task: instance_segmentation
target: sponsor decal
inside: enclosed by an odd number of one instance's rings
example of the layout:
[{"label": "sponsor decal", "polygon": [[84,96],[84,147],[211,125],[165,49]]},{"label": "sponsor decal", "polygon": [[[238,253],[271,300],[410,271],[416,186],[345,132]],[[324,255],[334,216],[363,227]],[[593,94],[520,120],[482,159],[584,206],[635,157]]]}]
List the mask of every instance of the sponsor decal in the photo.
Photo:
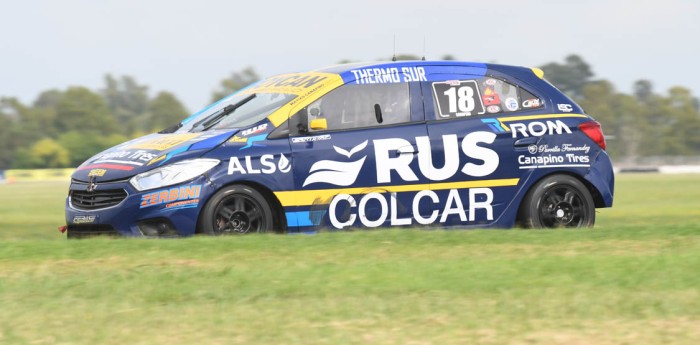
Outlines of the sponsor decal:
[{"label": "sponsor decal", "polygon": [[[252,87],[241,92],[248,94],[261,92],[274,93],[283,93],[296,95],[298,96],[268,116],[268,120],[276,128],[289,119],[289,113],[294,114],[302,107],[306,106],[312,101],[316,99],[318,95],[324,94],[329,91],[343,84],[343,80],[339,74],[311,72],[313,73],[293,74],[290,76],[308,76],[305,83],[299,84],[299,86],[274,86],[274,83],[271,84],[266,81],[259,83]],[[283,76],[269,78],[271,79],[285,78]]]},{"label": "sponsor decal", "polygon": [[95,160],[95,162],[104,162],[117,158],[125,158],[131,154],[131,151],[116,151],[112,152],[108,152],[102,155]]},{"label": "sponsor decal", "polygon": [[497,113],[501,111],[501,108],[497,105],[491,105],[486,108],[486,109],[488,113]]},{"label": "sponsor decal", "polygon": [[[303,183],[303,187],[313,183],[319,183],[319,182],[332,184],[340,186],[347,186],[351,185],[355,182],[364,163],[367,155],[365,155],[359,159],[348,162],[342,162],[327,160],[322,160],[317,162],[312,165],[309,172],[310,174]],[[344,156],[349,159],[355,154],[365,149],[368,144],[367,139],[364,142],[348,150],[335,146],[333,146],[334,150],[339,154]]]},{"label": "sponsor decal", "polygon": [[485,110],[483,100],[478,87],[476,81],[472,80],[460,81],[459,85],[452,85],[446,82],[436,82],[432,83],[433,93],[437,104],[438,116],[446,118],[469,116],[476,114],[483,114],[487,111]]},{"label": "sponsor decal", "polygon": [[317,87],[306,89],[302,92],[304,93],[300,93],[299,96],[290,101],[290,102],[286,104],[291,107],[299,103],[304,101],[311,95],[327,87],[327,84],[320,84],[316,86]]},{"label": "sponsor decal", "polygon": [[101,177],[105,175],[107,171],[107,169],[93,169],[88,173],[88,177],[92,177],[93,176],[97,177]]},{"label": "sponsor decal", "polygon": [[576,146],[572,144],[566,144],[551,146],[547,144],[538,145],[529,145],[528,150],[531,154],[540,153],[554,153],[581,152],[587,155],[590,151],[590,146],[586,144]]},{"label": "sponsor decal", "polygon": [[324,134],[326,135],[322,135],[303,137],[294,137],[291,139],[293,144],[294,143],[301,143],[312,142],[329,140],[332,138],[330,134]]},{"label": "sponsor decal", "polygon": [[147,162],[157,157],[157,154],[153,153],[150,153],[146,151],[140,150],[138,150],[130,155],[127,159],[145,162]]},{"label": "sponsor decal", "polygon": [[588,154],[590,150],[590,146],[589,145],[585,144],[581,146],[575,146],[571,144],[562,144],[562,152],[583,152],[587,154]]},{"label": "sponsor decal", "polygon": [[[130,146],[129,149],[138,149],[151,150],[164,151],[198,137],[201,134],[197,133],[189,133],[185,134],[172,134],[160,136],[142,141]],[[204,138],[198,138],[201,139],[206,139]]]},{"label": "sponsor decal", "polygon": [[88,165],[82,166],[77,169],[79,171],[98,168],[111,169],[116,170],[129,171],[134,169],[134,167],[132,166],[127,165],[111,164],[92,164]]},{"label": "sponsor decal", "polygon": [[484,91],[482,98],[483,102],[485,106],[498,105],[501,103],[500,96],[491,89],[493,88],[487,87]]},{"label": "sponsor decal", "polygon": [[537,145],[533,144],[532,144],[528,146],[528,152],[531,154],[536,154],[538,152],[538,148]]},{"label": "sponsor decal", "polygon": [[[470,133],[461,139],[461,143],[456,134],[442,135],[444,159],[439,160],[445,162],[442,167],[436,168],[433,162],[430,136],[415,137],[415,146],[418,151],[413,150],[414,144],[402,138],[390,138],[373,140],[374,154],[376,161],[382,164],[376,164],[376,175],[377,183],[392,183],[392,176],[398,176],[401,180],[407,182],[420,180],[409,164],[417,157],[419,173],[424,177],[433,181],[442,181],[452,177],[460,172],[466,175],[474,177],[482,177],[491,174],[498,168],[500,159],[497,151],[481,145],[493,143],[496,137],[494,133],[482,131]],[[315,183],[325,183],[340,186],[350,186],[355,182],[361,170],[367,156],[366,154],[360,158],[349,162],[343,161],[323,160],[313,164],[302,187]],[[334,146],[335,152],[349,159],[366,148],[368,142],[366,141],[348,150]],[[460,150],[466,157],[471,158],[469,162],[460,167]],[[476,164],[471,161],[479,161],[484,163]],[[395,155],[400,149],[403,154]]]},{"label": "sponsor decal", "polygon": [[[141,209],[159,205],[165,205],[165,208],[171,209],[196,207],[198,203],[201,190],[201,185],[194,185],[190,186],[184,186],[161,190],[142,195],[140,206]],[[182,201],[188,201],[188,203],[178,203]]]},{"label": "sponsor decal", "polygon": [[157,154],[149,152],[145,150],[127,151],[121,150],[123,151],[118,151],[108,152],[100,156],[91,162],[94,163],[113,163],[128,164],[132,165],[141,166],[145,163],[155,158]]},{"label": "sponsor decal", "polygon": [[97,215],[75,215],[73,218],[72,223],[75,224],[91,224],[95,223],[97,219]]},{"label": "sponsor decal", "polygon": [[537,120],[549,119],[568,118],[587,118],[587,115],[579,114],[546,114],[542,115],[511,116],[496,118],[488,118],[482,119],[482,122],[488,125],[490,129],[497,133],[509,132],[512,130],[505,124],[508,122],[524,121]]},{"label": "sponsor decal", "polygon": [[523,101],[522,106],[524,108],[536,108],[541,106],[541,100],[536,98],[532,98],[534,99],[530,99]]},{"label": "sponsor decal", "polygon": [[322,74],[306,73],[302,73],[298,74],[287,74],[269,78],[264,81],[254,89],[268,89],[291,88],[299,88],[306,89],[311,87],[328,78]]},{"label": "sponsor decal", "polygon": [[523,155],[518,155],[518,163],[521,169],[549,168],[560,167],[590,167],[590,157],[588,156],[571,153],[568,153],[563,155],[551,155],[551,154],[540,156],[530,157]]},{"label": "sponsor decal", "polygon": [[389,68],[368,68],[353,70],[349,71],[354,75],[357,84],[372,84],[395,83],[421,81],[427,81],[426,73],[423,67],[393,67]]},{"label": "sponsor decal", "polygon": [[504,126],[498,119],[492,118],[488,118],[486,119],[482,119],[482,122],[488,125],[494,132],[498,133],[502,133],[507,131],[507,130]]},{"label": "sponsor decal", "polygon": [[162,155],[158,157],[153,159],[147,163],[147,166],[149,166],[155,163],[162,161],[166,159],[167,155]]},{"label": "sponsor decal", "polygon": [[262,135],[251,136],[253,137],[248,137],[246,141],[246,145],[240,148],[239,150],[247,149],[252,147],[255,146],[260,147],[264,147],[265,145],[258,142],[266,140],[267,134],[260,134]]},{"label": "sponsor decal", "polygon": [[192,208],[197,206],[199,202],[199,199],[193,199],[189,200],[179,201],[171,203],[165,205],[165,209],[171,210],[178,209],[188,208]]},{"label": "sponsor decal", "polygon": [[551,146],[547,144],[537,145],[528,145],[528,153],[533,155],[540,154],[539,156],[529,157],[522,155],[518,156],[518,162],[521,169],[549,168],[556,167],[589,167],[590,157],[587,155],[590,151],[590,146],[586,144],[581,145],[565,144]]},{"label": "sponsor decal", "polygon": [[496,79],[492,79],[490,78],[485,80],[485,84],[488,85],[492,86],[496,85],[497,81]]},{"label": "sponsor decal", "polygon": [[558,109],[563,112],[572,112],[573,110],[573,108],[571,104],[557,104]]},{"label": "sponsor decal", "polygon": [[[412,201],[412,210],[411,217],[398,218],[397,192],[383,193],[372,192],[361,196],[358,201],[352,194],[338,194],[331,201],[329,207],[329,217],[331,224],[334,228],[341,229],[352,226],[358,219],[364,227],[378,227],[388,221],[392,226],[418,224],[428,225],[436,222],[445,223],[450,216],[458,216],[461,222],[475,221],[477,212],[484,212],[488,221],[493,220],[493,209],[492,204],[494,196],[491,188],[472,188],[464,191],[468,196],[466,209],[459,189],[450,189],[445,201],[440,200],[437,193],[431,190],[423,190],[415,194]],[[435,206],[430,214],[420,214],[420,204],[422,200],[429,200]],[[379,204],[380,214],[376,219],[370,219],[366,212],[369,202],[374,209]],[[339,208],[343,212],[338,212]]]},{"label": "sponsor decal", "polygon": [[246,129],[241,131],[241,135],[242,137],[246,137],[250,135],[259,133],[263,132],[267,129],[268,125],[267,122],[252,128]]},{"label": "sponsor decal", "polygon": [[237,136],[233,136],[229,141],[229,142],[240,143],[246,143],[248,139],[246,138],[240,137],[236,135]]},{"label": "sponsor decal", "polygon": [[174,156],[181,153],[185,152],[189,150],[191,146],[183,146],[181,147],[176,149],[166,154],[153,159],[146,164],[149,165],[159,162],[158,166],[160,166],[171,159]]},{"label": "sponsor decal", "polygon": [[545,135],[562,134],[566,133],[570,134],[572,133],[569,127],[565,123],[560,120],[552,121],[548,120],[543,122],[539,121],[533,121],[526,124],[524,123],[513,123],[509,125],[513,138],[518,138],[519,136],[526,137],[532,137],[530,136],[539,137]]},{"label": "sponsor decal", "polygon": [[511,97],[510,97],[506,99],[505,104],[506,109],[507,109],[510,111],[517,111],[519,108],[518,102],[515,98]]},{"label": "sponsor decal", "polygon": [[[468,134],[459,141],[457,135],[442,135],[444,160],[445,164],[437,169],[433,164],[431,144],[429,136],[416,137],[417,156],[419,171],[425,177],[433,181],[441,181],[451,178],[459,172],[472,177],[481,177],[489,175],[499,167],[499,156],[497,152],[490,148],[481,145],[486,144],[492,144],[497,136],[493,132],[476,131]],[[391,183],[392,170],[397,173],[403,181],[417,181],[418,177],[409,165],[413,159],[414,154],[402,154],[392,158],[389,154],[402,148],[413,147],[412,143],[404,139],[397,138],[395,139],[384,139],[374,140],[374,144],[376,161],[383,164],[377,164],[377,183]],[[484,162],[478,165],[472,162],[467,163],[460,168],[460,149],[464,155],[472,160]]]},{"label": "sponsor decal", "polygon": [[243,157],[243,164],[238,157],[231,157],[229,162],[228,173],[230,175],[238,173],[239,174],[272,174],[278,171],[282,173],[288,173],[291,169],[291,164],[284,154],[281,154],[275,163],[275,156],[271,154],[262,155],[258,161],[250,156]]}]

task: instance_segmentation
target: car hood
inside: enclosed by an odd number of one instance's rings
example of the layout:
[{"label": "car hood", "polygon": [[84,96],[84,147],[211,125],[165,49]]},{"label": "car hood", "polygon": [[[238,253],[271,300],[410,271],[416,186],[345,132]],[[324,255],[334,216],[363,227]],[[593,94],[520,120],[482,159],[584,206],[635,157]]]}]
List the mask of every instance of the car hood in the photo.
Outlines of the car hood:
[{"label": "car hood", "polygon": [[92,157],[78,167],[71,177],[75,180],[88,181],[91,177],[98,181],[110,181],[124,179],[169,163],[189,158],[198,157],[228,140],[239,129],[229,130],[223,131],[211,131],[195,133],[153,134],[132,140],[106,150]]}]

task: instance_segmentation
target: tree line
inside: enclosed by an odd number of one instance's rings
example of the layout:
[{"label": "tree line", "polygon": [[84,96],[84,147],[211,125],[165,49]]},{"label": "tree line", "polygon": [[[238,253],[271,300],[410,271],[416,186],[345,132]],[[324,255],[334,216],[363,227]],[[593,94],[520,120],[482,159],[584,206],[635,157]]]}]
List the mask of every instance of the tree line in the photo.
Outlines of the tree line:
[{"label": "tree line", "polygon": [[[0,170],[14,168],[50,168],[75,167],[96,153],[130,139],[167,128],[187,117],[189,112],[173,93],[162,91],[153,96],[149,95],[148,86],[139,84],[132,76],[117,77],[107,74],[102,89],[92,90],[85,87],[70,87],[64,90],[51,89],[40,93],[32,104],[24,104],[14,97],[0,97]],[[657,93],[649,80],[636,81],[632,94],[617,91],[610,81],[596,78],[590,65],[577,55],[570,55],[561,62],[551,62],[539,67],[545,72],[545,78],[570,96],[603,125],[603,129],[608,139],[608,151],[617,163],[634,163],[641,158],[653,156],[700,156],[700,102],[688,89],[681,86],[672,87],[664,94]],[[261,78],[252,66],[233,73],[221,81],[218,89],[211,94],[213,102]],[[412,60],[421,58],[411,55],[398,55],[397,60]],[[453,60],[453,56],[447,55],[442,59]]]},{"label": "tree line", "polygon": [[601,123],[608,142],[608,152],[616,164],[636,164],[645,158],[664,156],[700,156],[700,100],[692,95],[690,89],[680,86],[671,87],[664,95],[656,92],[651,81],[644,79],[634,82],[632,94],[618,91],[609,80],[596,79],[590,65],[577,55],[569,55],[563,63],[552,62],[539,67],[544,71],[546,79],[575,100],[585,111]]}]

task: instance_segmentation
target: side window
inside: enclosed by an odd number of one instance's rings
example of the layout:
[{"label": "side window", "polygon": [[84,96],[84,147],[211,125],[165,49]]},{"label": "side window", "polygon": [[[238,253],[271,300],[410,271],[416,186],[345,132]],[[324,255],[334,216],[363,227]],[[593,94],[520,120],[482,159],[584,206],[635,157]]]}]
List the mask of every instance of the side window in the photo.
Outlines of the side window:
[{"label": "side window", "polygon": [[487,108],[487,112],[491,114],[505,112],[512,112],[520,110],[520,107],[518,97],[518,88],[511,84],[501,80],[487,77],[479,80],[479,84],[483,91],[483,100]]},{"label": "side window", "polygon": [[529,109],[538,108],[544,106],[543,101],[531,93],[517,86],[496,78],[485,77],[471,80],[451,80],[431,83],[437,120],[488,114],[509,113]]},{"label": "side window", "polygon": [[310,132],[315,132],[311,128],[311,122],[315,119],[325,119],[327,124],[327,130],[336,130],[378,126],[410,122],[410,106],[409,87],[408,83],[396,83],[394,84],[344,85],[310,104],[307,108],[308,127]]},{"label": "side window", "polygon": [[522,108],[527,109],[533,109],[540,108],[544,106],[544,101],[539,98],[533,94],[522,88],[520,88],[520,94],[521,104]]}]

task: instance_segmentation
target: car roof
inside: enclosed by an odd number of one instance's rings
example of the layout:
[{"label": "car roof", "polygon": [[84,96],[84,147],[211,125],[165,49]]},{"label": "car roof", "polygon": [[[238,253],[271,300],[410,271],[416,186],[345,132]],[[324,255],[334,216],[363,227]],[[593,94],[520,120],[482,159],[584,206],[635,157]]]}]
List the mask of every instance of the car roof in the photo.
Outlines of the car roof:
[{"label": "car roof", "polygon": [[404,67],[419,66],[457,66],[482,67],[487,67],[487,64],[475,62],[468,62],[448,60],[441,61],[407,60],[403,60],[399,61],[387,61],[359,62],[330,66],[317,70],[317,72],[335,73],[340,74],[354,69],[375,68]]},{"label": "car roof", "polygon": [[531,69],[526,67],[513,66],[489,63],[474,62],[447,60],[434,60],[430,61],[422,60],[404,60],[400,61],[383,61],[361,62],[334,65],[315,70],[315,72],[319,72],[340,74],[348,72],[354,69],[377,68],[403,67],[422,66],[438,66],[453,67],[457,66],[464,67],[471,67],[492,69],[499,71],[503,69],[521,68],[526,69]]},{"label": "car roof", "polygon": [[341,75],[345,79],[351,75],[351,71],[361,69],[379,68],[383,69],[392,68],[419,67],[426,67],[433,71],[442,70],[441,66],[446,69],[438,74],[457,69],[464,71],[473,71],[468,74],[482,75],[487,74],[503,74],[523,80],[538,79],[543,79],[542,71],[536,68],[488,63],[447,60],[434,60],[430,61],[418,60],[401,61],[385,61],[363,62],[336,65],[330,66],[316,70],[313,72],[331,73]]}]

